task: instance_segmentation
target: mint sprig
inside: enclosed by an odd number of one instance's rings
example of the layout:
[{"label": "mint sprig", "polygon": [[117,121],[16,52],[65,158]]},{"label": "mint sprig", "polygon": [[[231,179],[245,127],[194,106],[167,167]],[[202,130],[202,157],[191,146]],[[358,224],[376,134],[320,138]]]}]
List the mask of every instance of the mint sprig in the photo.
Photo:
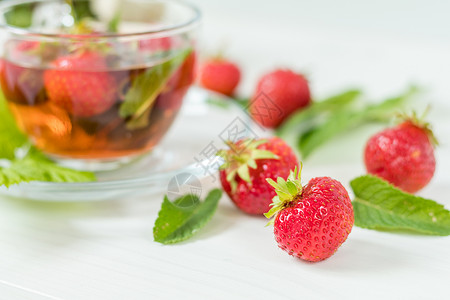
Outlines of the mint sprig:
[{"label": "mint sprig", "polygon": [[283,138],[285,138],[293,132],[300,132],[305,131],[305,127],[311,127],[317,125],[323,118],[342,110],[347,110],[354,105],[362,94],[362,90],[351,89],[335,95],[320,101],[314,101],[309,106],[294,113],[276,130],[277,135]]},{"label": "mint sprig", "polygon": [[8,186],[22,182],[37,181],[64,182],[80,182],[93,181],[96,179],[94,173],[74,170],[60,166],[49,159],[37,149],[29,144],[28,138],[19,130],[7,106],[7,104],[2,93],[0,92],[0,130],[0,185]]},{"label": "mint sprig", "polygon": [[222,191],[219,189],[213,189],[207,196],[203,202],[201,202],[198,196],[189,194],[181,197],[172,202],[165,196],[153,229],[154,241],[164,244],[171,244],[183,241],[189,239],[211,219],[217,207],[219,201],[222,195]]},{"label": "mint sprig", "polygon": [[15,151],[19,148],[26,144],[28,141],[27,137],[19,130],[11,113],[10,112],[3,94],[0,90],[0,149],[0,159],[6,159],[11,160],[15,158]]},{"label": "mint sprig", "polygon": [[124,118],[129,118],[127,121],[127,129],[137,129],[142,128],[148,125],[150,112],[157,97],[165,87],[172,74],[178,69],[192,51],[190,48],[179,52],[173,57],[167,61],[149,68],[134,79],[132,85],[125,95],[125,100],[121,105],[119,111],[119,115]]},{"label": "mint sprig", "polygon": [[119,10],[118,12],[117,10],[107,25],[107,31],[113,33],[118,33],[121,20],[121,11]]},{"label": "mint sprig", "polygon": [[307,107],[301,109],[293,114],[276,130],[276,134],[284,139],[297,144],[302,159],[307,159],[312,153],[332,139],[353,129],[366,124],[376,122],[385,123],[390,121],[395,115],[399,111],[406,105],[419,90],[415,87],[411,87],[405,92],[395,97],[373,104],[369,103],[363,94],[361,90],[349,90],[330,97],[324,100],[314,101]]},{"label": "mint sprig", "polygon": [[363,228],[383,230],[408,230],[419,233],[444,236],[450,235],[450,211],[446,210],[442,205],[434,201],[410,194],[404,192],[396,188],[380,178],[370,175],[366,175],[357,178],[351,181],[351,186],[355,195],[355,199],[352,203],[354,209],[355,225]]},{"label": "mint sprig", "polygon": [[336,111],[318,125],[301,134],[298,139],[298,147],[303,159],[309,157],[314,151],[327,142],[338,135],[349,131],[359,126],[373,122],[387,122],[392,119],[399,110],[417,93],[418,89],[413,86],[404,93],[376,104],[366,105],[358,109],[343,109]]},{"label": "mint sprig", "polygon": [[20,159],[15,159],[11,160],[8,167],[0,168],[0,185],[5,185],[6,187],[23,182],[38,181],[61,182],[78,182],[95,181],[96,177],[93,173],[89,172],[75,170],[59,166],[47,158],[41,153],[33,147],[32,147],[26,156]]}]

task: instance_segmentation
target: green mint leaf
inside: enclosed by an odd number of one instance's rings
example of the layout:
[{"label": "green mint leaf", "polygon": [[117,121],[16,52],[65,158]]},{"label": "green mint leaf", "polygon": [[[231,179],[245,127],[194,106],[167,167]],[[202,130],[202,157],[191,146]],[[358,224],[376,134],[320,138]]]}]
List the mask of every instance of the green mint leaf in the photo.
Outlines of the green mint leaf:
[{"label": "green mint leaf", "polygon": [[211,97],[206,99],[206,104],[217,107],[223,109],[229,109],[231,105],[231,103],[227,102],[224,100],[220,98],[217,98]]},{"label": "green mint leaf", "polygon": [[118,31],[121,19],[121,12],[119,11],[117,11],[109,22],[108,21],[107,28],[108,32],[117,33]]},{"label": "green mint leaf", "polygon": [[65,0],[66,3],[70,9],[70,14],[72,17],[75,25],[76,24],[78,23],[80,19],[78,18],[77,11],[76,11],[72,0]]},{"label": "green mint leaf", "polygon": [[385,101],[375,104],[369,105],[363,112],[365,120],[371,121],[386,122],[391,121],[393,116],[401,110],[404,106],[410,102],[410,100],[420,92],[419,88],[415,86],[412,86],[402,94],[392,98],[386,99]]},{"label": "green mint leaf", "polygon": [[331,113],[340,110],[348,109],[349,107],[354,105],[355,101],[362,95],[362,91],[358,90],[349,90],[320,101],[314,101],[307,107],[301,109],[294,113],[285,121],[282,124],[276,131],[277,135],[283,138],[294,132],[298,132],[299,128],[310,124],[313,119],[317,118],[325,113]]},{"label": "green mint leaf", "polygon": [[0,151],[0,158],[7,159],[14,159],[16,149],[21,147],[28,142],[27,137],[19,130],[11,113],[10,112],[5,99],[3,93],[0,92]]},{"label": "green mint leaf", "polygon": [[325,121],[300,135],[298,142],[298,147],[303,159],[305,159],[313,153],[318,148],[334,137],[364,124],[372,122],[388,122],[411,98],[417,92],[417,88],[410,88],[407,92],[393,98],[390,98],[380,103],[368,105],[361,109],[357,110],[335,110]]},{"label": "green mint leaf", "polygon": [[222,191],[219,189],[213,189],[207,196],[203,202],[200,202],[197,196],[191,195],[186,195],[172,202],[165,196],[163,202],[153,229],[154,241],[164,244],[171,244],[183,241],[191,237],[211,219],[217,207],[219,201],[222,195]]},{"label": "green mint leaf", "polygon": [[24,3],[26,4],[21,4],[12,6],[12,7],[5,12],[5,18],[8,25],[13,26],[25,28],[29,27],[32,25],[33,15],[33,8],[34,4],[32,3]]},{"label": "green mint leaf", "polygon": [[250,100],[247,98],[228,98],[224,96],[216,97],[212,96],[206,99],[206,104],[207,104],[218,107],[224,109],[228,109],[232,106],[237,106],[245,110],[248,108],[249,102]]},{"label": "green mint leaf", "polygon": [[342,111],[329,117],[324,123],[312,128],[307,131],[302,133],[299,138],[298,145],[302,158],[307,159],[314,151],[334,137],[349,130],[350,129],[356,127],[364,121],[364,115],[356,112],[348,111]]},{"label": "green mint leaf", "polygon": [[[76,182],[95,181],[95,176],[93,173],[74,170],[59,166],[48,158],[34,147],[29,145],[28,139],[18,128],[4,98],[2,93],[0,92],[0,126],[0,157],[1,161],[0,168],[0,185],[8,186],[22,182],[37,181],[68,182]],[[16,157],[16,153],[20,148],[23,152],[27,148],[29,148],[27,153],[23,156]]]},{"label": "green mint leaf", "polygon": [[198,196],[191,194],[186,194],[188,195],[183,195],[183,196],[179,198],[172,202],[177,206],[183,208],[189,209],[193,209],[197,207],[200,203],[200,199]]},{"label": "green mint leaf", "polygon": [[133,81],[132,85],[125,95],[125,100],[121,105],[119,111],[120,116],[124,118],[130,118],[127,123],[129,129],[135,129],[145,127],[148,123],[148,116],[157,97],[165,87],[172,74],[178,69],[192,50],[188,49],[182,51],[167,61],[158,65],[155,65],[136,77]]},{"label": "green mint leaf", "polygon": [[82,20],[88,18],[95,19],[96,17],[91,8],[92,3],[91,5],[90,1],[73,1],[73,8],[77,18],[79,19],[77,20]]},{"label": "green mint leaf", "polygon": [[233,99],[235,103],[243,109],[246,110],[250,107],[249,106],[251,99],[247,98],[235,98]]},{"label": "green mint leaf", "polygon": [[352,203],[354,208],[355,221],[355,225],[363,228],[385,230],[409,230],[425,234],[446,236],[450,234],[450,212],[441,205],[432,200],[406,193],[394,187],[385,181],[375,176],[368,175],[357,178],[351,181],[351,186],[356,197]]},{"label": "green mint leaf", "polygon": [[65,1],[70,7],[71,8],[70,13],[74,20],[74,25],[75,27],[88,19],[92,19],[96,17],[94,13],[92,12],[91,7],[89,1],[83,1],[65,0]]},{"label": "green mint leaf", "polygon": [[34,148],[31,148],[29,153],[24,158],[11,161],[9,167],[0,168],[0,185],[5,185],[6,187],[23,182],[36,181],[65,182],[82,182],[93,181],[96,179],[94,173],[74,170],[59,166],[50,160],[48,159]]}]

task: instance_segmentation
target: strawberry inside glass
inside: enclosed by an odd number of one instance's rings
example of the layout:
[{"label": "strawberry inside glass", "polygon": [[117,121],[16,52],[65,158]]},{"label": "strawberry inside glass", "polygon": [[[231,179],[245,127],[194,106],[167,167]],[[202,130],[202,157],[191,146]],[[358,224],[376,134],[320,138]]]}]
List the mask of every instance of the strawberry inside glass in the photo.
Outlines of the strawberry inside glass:
[{"label": "strawberry inside glass", "polygon": [[[157,145],[169,128],[180,110],[184,97],[193,80],[196,53],[195,48],[195,29],[199,16],[195,9],[182,3],[169,1],[154,2],[136,1],[136,10],[148,9],[154,12],[145,19],[133,20],[135,14],[123,9],[120,21],[114,30],[109,28],[112,20],[87,18],[77,22],[66,1],[33,1],[23,4],[18,6],[10,5],[1,7],[6,24],[2,24],[2,31],[7,33],[3,41],[3,54],[0,63],[0,82],[3,95],[21,130],[28,135],[34,145],[52,157],[60,159],[111,160],[134,156],[148,152]],[[29,24],[14,24],[14,10],[18,7],[31,10]],[[89,8],[89,3],[84,1],[74,1],[75,10],[82,5]],[[176,17],[170,12],[177,9]],[[66,23],[71,17],[73,22]]]}]

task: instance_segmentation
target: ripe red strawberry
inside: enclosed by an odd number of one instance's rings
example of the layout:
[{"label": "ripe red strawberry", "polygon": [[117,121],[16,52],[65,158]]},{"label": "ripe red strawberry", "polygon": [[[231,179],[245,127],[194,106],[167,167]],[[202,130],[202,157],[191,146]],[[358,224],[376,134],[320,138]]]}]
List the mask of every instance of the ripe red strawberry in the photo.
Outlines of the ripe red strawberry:
[{"label": "ripe red strawberry", "polygon": [[160,37],[162,38],[158,38],[144,39],[139,41],[139,49],[143,51],[168,51],[175,48],[180,46],[181,45],[181,41],[175,37]]},{"label": "ripe red strawberry", "polygon": [[43,73],[41,70],[34,68],[25,68],[3,59],[1,60],[0,75],[0,85],[5,96],[8,101],[23,104],[27,104],[31,105],[38,104],[45,101],[45,97],[43,79]]},{"label": "ripe red strawberry", "polygon": [[239,209],[249,214],[261,214],[267,212],[272,199],[275,195],[275,191],[271,187],[266,181],[266,178],[276,178],[280,176],[287,176],[291,168],[299,163],[293,150],[284,141],[276,137],[265,140],[241,140],[234,144],[229,142],[230,150],[222,150],[218,153],[225,159],[225,163],[222,167],[220,173],[220,177],[223,189]]},{"label": "ripe red strawberry", "polygon": [[433,146],[436,142],[428,124],[421,124],[414,115],[413,118],[406,121],[396,127],[387,129],[371,137],[368,141],[365,148],[364,157],[366,168],[369,173],[384,179],[392,184],[405,191],[410,193],[414,193],[426,186],[430,181],[434,174],[436,164]]},{"label": "ripe red strawberry", "polygon": [[275,216],[274,223],[274,235],[279,247],[290,254],[307,261],[315,262],[323,260],[333,255],[347,238],[352,229],[354,222],[353,208],[348,193],[339,181],[326,177],[319,177],[311,179],[306,186],[302,187],[300,177],[301,169],[297,174],[297,168],[290,174],[286,181],[280,177],[276,182],[271,179],[267,180],[276,190],[277,196],[274,197],[271,210],[264,215],[269,218]]},{"label": "ripe red strawberry", "polygon": [[168,82],[164,90],[158,97],[158,101],[156,101],[155,106],[165,109],[171,109],[177,111],[181,107],[183,100],[185,94],[190,86],[194,80],[194,73],[196,61],[196,52],[193,51],[188,55],[183,63],[179,68],[171,77]]},{"label": "ripe red strawberry", "polygon": [[114,104],[116,97],[116,83],[113,77],[108,74],[106,70],[107,66],[103,57],[95,52],[83,51],[82,53],[61,57],[54,61],[52,65],[55,69],[46,70],[44,74],[44,83],[50,101],[66,110],[73,115],[79,117],[88,117],[100,114],[106,111]]},{"label": "ripe red strawberry", "polygon": [[200,82],[202,86],[206,88],[229,96],[233,95],[235,89],[239,83],[241,75],[240,69],[236,64],[221,58],[217,58],[206,61],[201,67],[200,74]]},{"label": "ripe red strawberry", "polygon": [[17,103],[34,105],[44,101],[45,97],[43,79],[43,72],[38,68],[24,67],[20,64],[28,64],[37,58],[34,52],[41,48],[39,42],[10,40],[6,42],[5,49],[9,49],[7,58],[0,60],[0,82],[3,93],[8,101]]},{"label": "ripe red strawberry", "polygon": [[256,90],[251,100],[249,110],[254,120],[263,126],[270,128],[276,128],[290,115],[297,110],[307,106],[311,103],[311,98],[309,86],[307,81],[303,75],[295,73],[290,70],[277,70],[263,76],[258,83]]},{"label": "ripe red strawberry", "polygon": [[[42,44],[37,41],[25,41],[27,40],[18,42],[16,47],[14,53],[12,53],[14,61],[22,56],[22,58],[28,53],[37,51],[41,46],[41,45]],[[11,42],[16,43],[14,40]]]}]

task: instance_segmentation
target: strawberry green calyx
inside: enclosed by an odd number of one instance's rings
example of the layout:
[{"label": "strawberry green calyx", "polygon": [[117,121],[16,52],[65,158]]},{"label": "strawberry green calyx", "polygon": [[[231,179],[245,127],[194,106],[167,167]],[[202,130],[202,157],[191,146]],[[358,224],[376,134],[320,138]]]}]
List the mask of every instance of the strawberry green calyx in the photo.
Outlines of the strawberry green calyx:
[{"label": "strawberry green calyx", "polygon": [[435,147],[439,145],[439,143],[437,139],[432,130],[431,125],[429,122],[425,121],[428,113],[430,109],[430,106],[427,106],[427,107],[420,117],[416,115],[418,114],[414,111],[413,110],[411,114],[404,113],[397,114],[397,118],[402,122],[408,123],[417,127],[423,130],[427,135],[432,145]]},{"label": "strawberry green calyx", "polygon": [[69,29],[69,33],[75,35],[88,35],[93,34],[96,32],[95,31],[91,24],[91,19],[87,18],[83,18],[83,19],[77,22]]},{"label": "strawberry green calyx", "polygon": [[[277,182],[269,178],[266,179],[269,184],[274,188],[277,195],[273,199],[270,205],[271,209],[266,213],[264,214],[269,220],[273,217],[280,211],[287,207],[298,199],[302,192],[301,175],[302,166],[300,163],[300,168],[295,167],[294,171],[290,171],[290,174],[286,180],[278,176]],[[268,224],[268,225],[273,224],[273,218]]]},{"label": "strawberry green calyx", "polygon": [[262,140],[246,139],[234,143],[230,141],[226,142],[230,149],[218,151],[217,155],[221,157],[225,160],[224,164],[219,168],[222,170],[226,170],[227,174],[226,179],[230,185],[233,192],[236,190],[237,186],[236,176],[239,176],[243,180],[251,184],[249,168],[256,169],[257,165],[256,160],[263,159],[279,159],[279,157],[270,151],[257,148],[261,145],[267,143],[267,140]]}]

